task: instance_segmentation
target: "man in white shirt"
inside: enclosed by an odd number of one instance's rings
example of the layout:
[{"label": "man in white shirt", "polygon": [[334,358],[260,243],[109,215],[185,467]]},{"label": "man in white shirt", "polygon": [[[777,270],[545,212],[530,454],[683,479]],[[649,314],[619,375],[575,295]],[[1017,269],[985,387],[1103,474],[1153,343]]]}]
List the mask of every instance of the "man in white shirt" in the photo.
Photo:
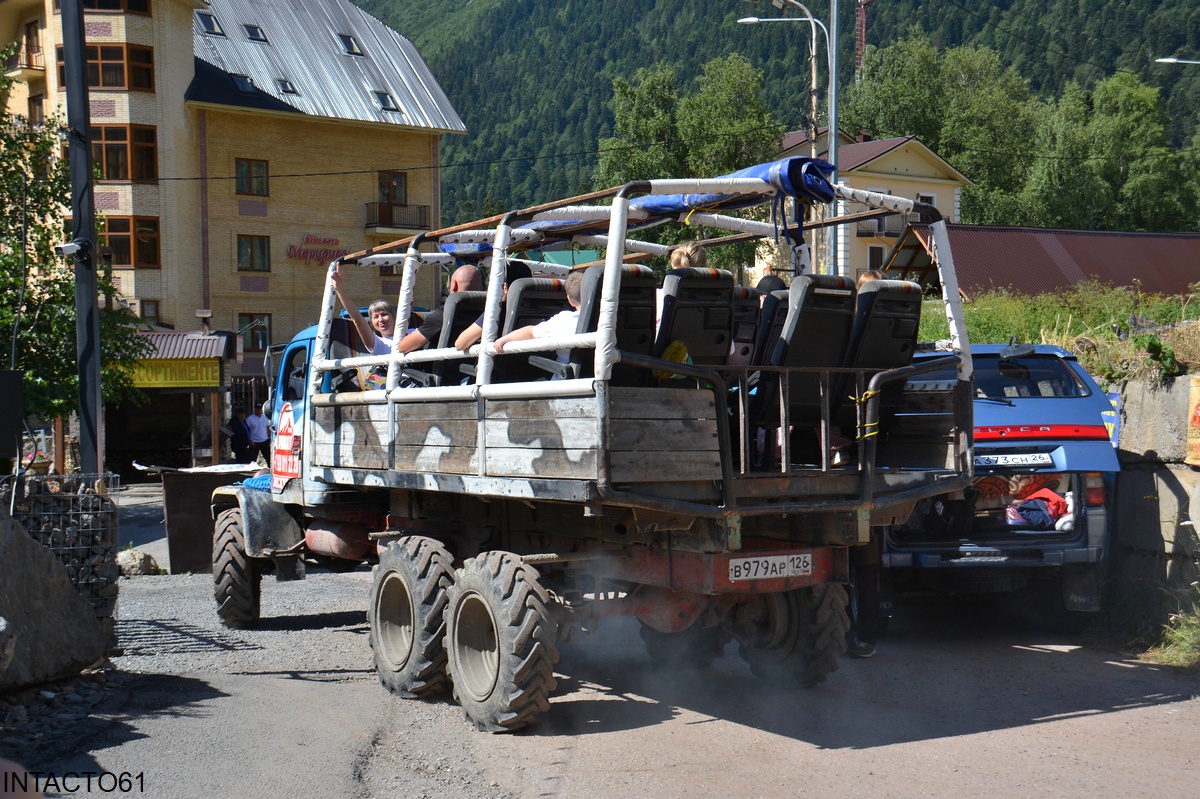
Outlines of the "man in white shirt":
[{"label": "man in white shirt", "polygon": [[[583,270],[575,270],[568,276],[565,286],[565,290],[568,302],[572,306],[570,310],[564,310],[540,323],[523,327],[513,331],[497,340],[494,345],[497,353],[503,353],[504,346],[511,341],[526,340],[538,338],[557,338],[576,334],[578,324]],[[563,364],[569,361],[569,349],[558,349],[557,360]]]},{"label": "man in white shirt", "polygon": [[245,419],[245,423],[248,429],[251,443],[250,456],[256,459],[258,454],[262,455],[266,464],[270,467],[271,461],[270,448],[269,444],[270,434],[269,422],[263,413],[261,406],[256,406],[252,414]]}]

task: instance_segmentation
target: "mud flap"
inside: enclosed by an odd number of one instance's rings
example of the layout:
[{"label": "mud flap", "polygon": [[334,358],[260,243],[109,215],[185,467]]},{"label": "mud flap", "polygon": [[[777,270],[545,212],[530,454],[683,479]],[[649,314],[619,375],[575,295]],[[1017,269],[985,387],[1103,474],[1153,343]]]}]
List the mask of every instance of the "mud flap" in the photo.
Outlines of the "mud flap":
[{"label": "mud flap", "polygon": [[1093,564],[1064,566],[1062,576],[1063,601],[1066,611],[1095,612],[1100,610],[1100,581],[1098,568]]},{"label": "mud flap", "polygon": [[274,556],[272,559],[275,565],[275,577],[277,582],[297,581],[305,579],[305,564],[299,555],[290,555],[286,556]]}]

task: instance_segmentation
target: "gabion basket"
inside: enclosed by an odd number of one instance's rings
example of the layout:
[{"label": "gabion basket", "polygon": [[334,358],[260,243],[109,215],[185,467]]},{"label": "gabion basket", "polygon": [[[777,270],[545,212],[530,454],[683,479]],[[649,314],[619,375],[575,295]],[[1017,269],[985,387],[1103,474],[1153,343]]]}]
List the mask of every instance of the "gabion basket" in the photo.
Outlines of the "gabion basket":
[{"label": "gabion basket", "polygon": [[0,501],[10,510],[14,520],[24,526],[32,538],[51,550],[67,571],[71,581],[94,608],[97,618],[111,627],[118,590],[119,568],[116,561],[118,524],[117,507],[110,497],[119,487],[119,475],[111,474],[25,475],[18,479],[10,476],[0,479]]}]

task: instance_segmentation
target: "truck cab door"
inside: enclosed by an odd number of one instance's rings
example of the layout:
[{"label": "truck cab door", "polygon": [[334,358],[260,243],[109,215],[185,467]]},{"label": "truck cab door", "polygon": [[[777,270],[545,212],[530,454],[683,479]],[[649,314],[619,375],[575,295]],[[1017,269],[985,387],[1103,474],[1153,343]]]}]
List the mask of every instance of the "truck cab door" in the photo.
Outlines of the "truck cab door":
[{"label": "truck cab door", "polygon": [[311,351],[312,338],[292,342],[287,346],[279,360],[279,370],[275,373],[271,393],[272,407],[271,412],[274,434],[272,449],[272,491],[277,492],[283,490],[288,481],[301,476],[303,433],[307,398],[306,393]]}]

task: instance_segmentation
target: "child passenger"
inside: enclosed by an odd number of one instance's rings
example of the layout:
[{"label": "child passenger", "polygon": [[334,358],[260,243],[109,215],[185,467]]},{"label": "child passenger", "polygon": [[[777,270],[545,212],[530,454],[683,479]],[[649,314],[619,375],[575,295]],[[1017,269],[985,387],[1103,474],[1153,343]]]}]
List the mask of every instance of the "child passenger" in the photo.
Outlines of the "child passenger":
[{"label": "child passenger", "polygon": [[[540,323],[523,327],[513,331],[497,340],[494,345],[497,353],[503,353],[504,346],[512,341],[527,340],[538,338],[556,338],[573,335],[577,332],[583,275],[582,269],[571,272],[566,281],[565,288],[567,299],[572,307],[559,313]],[[569,349],[557,349],[557,360],[563,364],[569,361]]]}]

